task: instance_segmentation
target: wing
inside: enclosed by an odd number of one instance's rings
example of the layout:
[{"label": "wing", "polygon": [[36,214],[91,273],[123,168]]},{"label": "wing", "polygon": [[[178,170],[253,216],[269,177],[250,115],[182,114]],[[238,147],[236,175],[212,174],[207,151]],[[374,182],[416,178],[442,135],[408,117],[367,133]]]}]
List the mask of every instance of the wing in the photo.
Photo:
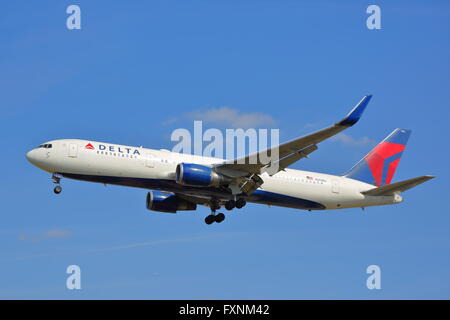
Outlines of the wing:
[{"label": "wing", "polygon": [[265,171],[269,168],[276,169],[268,172],[272,175],[279,171],[284,169],[299,160],[307,156],[314,151],[318,149],[317,144],[354,125],[360,118],[363,112],[371,99],[372,95],[366,95],[360,101],[342,120],[328,127],[305,136],[297,138],[282,144],[276,147],[256,153],[240,158],[230,160],[214,166],[215,170],[232,177],[237,177],[252,174],[259,174]]},{"label": "wing", "polygon": [[187,201],[200,205],[208,206],[210,202],[212,197],[207,195],[203,196],[199,195],[188,194],[179,192],[174,193],[179,197]]}]

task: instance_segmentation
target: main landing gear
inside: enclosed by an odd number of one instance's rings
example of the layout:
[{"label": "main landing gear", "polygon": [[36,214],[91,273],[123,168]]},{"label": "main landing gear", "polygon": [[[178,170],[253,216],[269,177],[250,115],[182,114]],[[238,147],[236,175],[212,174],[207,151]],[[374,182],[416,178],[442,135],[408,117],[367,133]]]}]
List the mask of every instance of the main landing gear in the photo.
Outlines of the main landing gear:
[{"label": "main landing gear", "polygon": [[225,219],[225,215],[222,213],[214,214],[216,213],[212,213],[205,218],[205,223],[209,225],[213,223],[214,222],[220,223]]},{"label": "main landing gear", "polygon": [[61,193],[62,189],[62,187],[60,185],[60,181],[61,177],[56,175],[57,174],[53,174],[52,177],[53,184],[54,183],[58,185],[56,186],[55,186],[53,190],[55,194],[57,194]]},{"label": "main landing gear", "polygon": [[228,201],[225,203],[225,207],[227,210],[231,210],[235,208],[237,208],[239,209],[245,206],[246,205],[246,201],[242,198],[240,198],[236,200],[232,199]]},{"label": "main landing gear", "polygon": [[225,221],[225,215],[222,213],[220,213],[216,214],[216,210],[220,209],[219,201],[216,199],[212,199],[210,205],[209,205],[211,209],[211,214],[205,218],[205,222],[206,224],[210,224],[214,222],[221,223],[224,219]]},{"label": "main landing gear", "polygon": [[213,223],[214,222],[220,223],[225,220],[225,215],[222,213],[220,213],[216,214],[216,210],[220,209],[220,206],[218,201],[216,200],[212,200],[210,206],[211,210],[211,214],[206,217],[205,218],[205,223],[209,225]]},{"label": "main landing gear", "polygon": [[[223,213],[220,213],[216,214],[216,210],[220,209],[219,201],[215,200],[213,201],[212,201],[210,205],[211,209],[211,214],[206,217],[205,218],[205,223],[209,225],[215,222],[219,223],[225,220],[225,216]],[[226,210],[231,210],[235,208],[239,209],[245,206],[246,202],[244,198],[240,198],[236,200],[232,199],[226,202],[224,206],[225,206]]]}]

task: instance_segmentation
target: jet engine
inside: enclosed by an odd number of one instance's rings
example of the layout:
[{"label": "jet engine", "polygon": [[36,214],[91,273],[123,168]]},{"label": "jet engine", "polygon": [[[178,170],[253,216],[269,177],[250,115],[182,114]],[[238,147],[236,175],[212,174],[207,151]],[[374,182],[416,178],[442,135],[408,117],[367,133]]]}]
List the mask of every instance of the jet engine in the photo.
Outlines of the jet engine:
[{"label": "jet engine", "polygon": [[176,181],[178,184],[197,187],[217,186],[225,185],[231,182],[231,178],[225,176],[217,173],[211,168],[206,166],[196,164],[186,163],[179,163],[176,168]]},{"label": "jet engine", "polygon": [[196,210],[197,206],[196,204],[181,198],[174,194],[157,191],[151,191],[147,193],[146,202],[146,206],[148,210],[159,211],[157,212],[175,213],[178,211]]}]

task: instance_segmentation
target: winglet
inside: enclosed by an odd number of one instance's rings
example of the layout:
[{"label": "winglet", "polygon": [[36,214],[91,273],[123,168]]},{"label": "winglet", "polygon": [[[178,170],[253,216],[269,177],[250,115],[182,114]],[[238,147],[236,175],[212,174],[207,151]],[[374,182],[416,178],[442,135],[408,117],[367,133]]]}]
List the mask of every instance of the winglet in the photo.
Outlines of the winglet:
[{"label": "winglet", "polygon": [[360,118],[372,97],[372,95],[365,95],[361,100],[349,113],[344,119],[337,123],[337,125],[347,126],[351,126],[355,124]]}]

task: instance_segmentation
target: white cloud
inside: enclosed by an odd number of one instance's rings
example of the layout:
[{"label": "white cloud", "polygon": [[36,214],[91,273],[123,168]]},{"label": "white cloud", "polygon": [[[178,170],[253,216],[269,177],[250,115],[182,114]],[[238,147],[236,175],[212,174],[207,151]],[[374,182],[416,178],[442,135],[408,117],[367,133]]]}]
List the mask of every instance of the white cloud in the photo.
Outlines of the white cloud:
[{"label": "white cloud", "polygon": [[359,146],[357,147],[375,145],[376,142],[372,139],[366,136],[359,138],[355,138],[347,134],[343,133],[339,133],[338,135],[332,137],[331,139],[334,141],[338,141],[346,145],[353,146]]},{"label": "white cloud", "polygon": [[[106,253],[112,251],[148,247],[195,242],[203,242],[215,239],[230,238],[234,239],[239,236],[245,234],[241,232],[220,232],[218,233],[212,233],[192,235],[184,237],[168,239],[155,240],[133,243],[119,244],[114,246],[78,251],[69,251],[49,252],[18,257],[6,258],[2,256],[0,258],[0,262],[7,261],[11,261],[24,260],[44,257],[65,255],[82,254],[89,254]],[[41,237],[21,235],[22,239],[18,238],[23,241],[30,241],[35,242],[45,240],[45,236],[43,238],[41,233]],[[67,231],[61,230],[62,231],[61,235],[67,232],[67,237],[73,233]],[[52,231],[50,234],[54,234]],[[48,234],[49,232],[43,233]]]},{"label": "white cloud", "polygon": [[66,238],[72,235],[72,232],[67,230],[59,229],[52,229],[47,231],[40,234],[23,234],[25,233],[20,234],[18,238],[20,241],[33,242],[38,242],[46,240]]},{"label": "white cloud", "polygon": [[[198,110],[184,114],[181,118],[192,120],[201,120],[206,123],[220,125],[221,127],[240,128],[272,127],[277,123],[270,115],[257,112],[249,113],[241,112],[240,110],[225,106],[202,110]],[[171,124],[181,119],[176,118],[172,118],[163,122],[163,125]]]},{"label": "white cloud", "polygon": [[305,129],[309,129],[313,128],[318,127],[318,124],[316,123],[307,123],[303,125],[304,130]]},{"label": "white cloud", "polygon": [[176,117],[172,117],[172,118],[167,119],[162,122],[163,125],[169,125],[177,121],[177,118]]},{"label": "white cloud", "polygon": [[239,234],[234,232],[229,232],[225,233],[219,233],[203,235],[185,237],[183,238],[179,238],[159,240],[147,241],[145,242],[131,243],[104,248],[97,249],[90,252],[103,252],[119,250],[124,249],[129,249],[141,247],[155,246],[169,244],[184,243],[188,242],[201,241],[205,241],[217,238],[230,237],[228,236]]}]

